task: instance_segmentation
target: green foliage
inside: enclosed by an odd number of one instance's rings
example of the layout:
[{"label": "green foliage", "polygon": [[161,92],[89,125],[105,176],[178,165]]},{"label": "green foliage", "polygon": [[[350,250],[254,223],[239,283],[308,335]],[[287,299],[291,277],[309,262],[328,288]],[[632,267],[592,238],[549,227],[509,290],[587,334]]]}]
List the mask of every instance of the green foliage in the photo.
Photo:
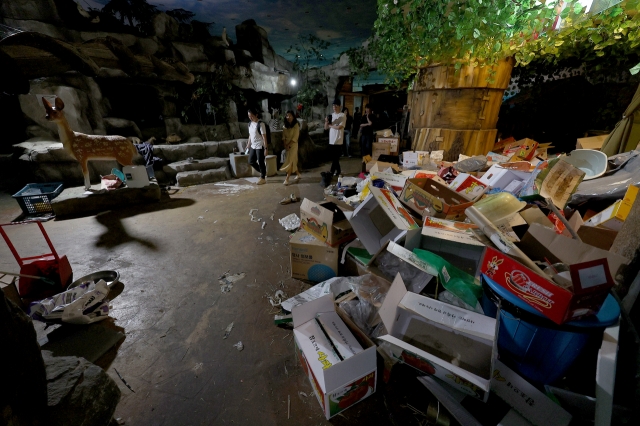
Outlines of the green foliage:
[{"label": "green foliage", "polygon": [[293,52],[296,56],[293,62],[294,70],[300,73],[302,79],[300,88],[297,93],[297,101],[303,105],[303,117],[307,118],[311,112],[311,107],[321,91],[316,87],[316,83],[326,78],[324,74],[315,64],[325,61],[324,53],[330,45],[330,43],[311,34],[298,36],[297,42],[289,47],[286,52],[289,53]]},{"label": "green foliage", "polygon": [[352,76],[357,75],[361,76],[362,78],[367,79],[370,73],[371,65],[371,59],[368,48],[361,46],[356,48],[350,48],[344,52],[348,56],[350,71]]},{"label": "green foliage", "polygon": [[229,103],[231,100],[242,103],[245,99],[242,91],[232,84],[223,66],[216,66],[212,72],[205,74],[198,75],[192,86],[193,90],[191,91],[188,99],[182,99],[183,108],[181,113],[184,121],[188,123],[190,119],[197,119],[202,126],[211,125],[227,122],[229,118]]},{"label": "green foliage", "polygon": [[[542,61],[548,66],[553,66],[570,57],[580,63],[591,62],[602,64],[600,59],[614,52],[618,55],[635,54],[640,43],[640,16],[637,12],[640,0],[630,0],[605,10],[596,15],[586,14],[577,0],[567,0],[563,9],[561,0],[548,0],[544,2],[532,0],[378,0],[378,18],[374,25],[374,38],[371,49],[380,71],[386,74],[391,82],[407,80],[415,74],[418,68],[435,63],[454,63],[457,70],[464,65],[491,65],[506,57],[513,56],[517,65],[524,66],[536,61]],[[559,29],[555,29],[558,17],[562,19]]]}]

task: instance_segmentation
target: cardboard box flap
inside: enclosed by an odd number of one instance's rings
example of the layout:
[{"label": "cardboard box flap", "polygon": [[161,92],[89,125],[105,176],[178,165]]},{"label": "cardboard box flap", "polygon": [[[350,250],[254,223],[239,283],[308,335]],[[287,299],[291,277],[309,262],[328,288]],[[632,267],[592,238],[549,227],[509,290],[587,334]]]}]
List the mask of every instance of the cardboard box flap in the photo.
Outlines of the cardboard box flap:
[{"label": "cardboard box flap", "polygon": [[435,323],[442,324],[457,331],[472,335],[490,341],[494,341],[496,330],[496,319],[464,309],[433,299],[413,293],[407,292],[401,301],[399,305]]},{"label": "cardboard box flap", "polygon": [[490,386],[490,380],[481,378],[453,364],[447,362],[402,340],[390,335],[385,335],[378,338],[380,340],[386,341],[410,353],[414,353],[420,357],[425,359],[432,363],[441,365],[449,371],[459,377],[468,381],[484,390],[489,390]]},{"label": "cardboard box flap", "polygon": [[529,228],[519,245],[521,249],[529,253],[531,258],[531,253],[539,253],[539,259],[546,257],[557,260],[568,265],[606,258],[610,269],[611,276],[615,277],[620,266],[628,264],[629,260],[621,256],[608,251],[603,250],[567,237],[557,234],[552,230],[534,222]]},{"label": "cardboard box flap", "polygon": [[323,207],[319,204],[305,198],[302,203],[300,209],[305,212],[323,222],[329,223],[333,221],[333,212]]},{"label": "cardboard box flap", "polygon": [[463,196],[457,193],[446,186],[432,179],[428,179],[423,188],[428,192],[435,196],[444,200],[448,204],[452,207],[457,207],[461,205],[471,204],[471,202],[463,197]]},{"label": "cardboard box flap", "polygon": [[317,299],[308,302],[301,305],[295,306],[292,309],[292,316],[294,328],[298,327],[303,324],[315,318],[317,312],[329,312],[334,311],[334,299],[333,294],[328,294]]},{"label": "cardboard box flap", "polygon": [[333,224],[334,225],[332,226],[338,230],[343,231],[349,229],[353,228],[352,227],[348,220],[347,221],[346,217],[345,215],[345,219],[341,220],[340,221]]},{"label": "cardboard box flap", "polygon": [[380,317],[387,330],[391,330],[395,321],[397,307],[407,292],[406,287],[399,273],[398,272],[391,286],[379,311]]},{"label": "cardboard box flap", "polygon": [[371,366],[376,364],[376,351],[375,347],[370,347],[364,351],[350,358],[348,362],[343,361],[333,365],[324,371],[325,390],[330,391],[334,390],[347,384],[352,381],[352,377],[357,377],[364,376],[371,372]]}]

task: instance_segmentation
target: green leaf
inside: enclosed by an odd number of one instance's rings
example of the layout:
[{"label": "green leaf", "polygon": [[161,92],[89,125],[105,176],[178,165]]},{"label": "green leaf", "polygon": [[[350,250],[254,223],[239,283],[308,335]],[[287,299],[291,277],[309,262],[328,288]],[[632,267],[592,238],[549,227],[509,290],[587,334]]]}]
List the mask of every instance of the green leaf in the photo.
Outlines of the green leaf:
[{"label": "green leaf", "polygon": [[575,14],[580,14],[582,12],[583,8],[583,7],[580,3],[576,3],[574,6],[573,11]]},{"label": "green leaf", "polygon": [[599,36],[601,35],[597,33],[593,33],[592,35],[591,33],[590,39],[593,43],[598,44],[603,40],[602,36]]},{"label": "green leaf", "polygon": [[570,12],[570,9],[568,8],[564,8],[560,14],[560,16],[562,19],[566,19],[568,16]]},{"label": "green leaf", "polygon": [[639,74],[637,73],[640,72],[640,63],[637,64],[628,71],[633,75]]},{"label": "green leaf", "polygon": [[476,27],[473,32],[473,36],[474,38],[478,38],[480,36],[480,32]]}]

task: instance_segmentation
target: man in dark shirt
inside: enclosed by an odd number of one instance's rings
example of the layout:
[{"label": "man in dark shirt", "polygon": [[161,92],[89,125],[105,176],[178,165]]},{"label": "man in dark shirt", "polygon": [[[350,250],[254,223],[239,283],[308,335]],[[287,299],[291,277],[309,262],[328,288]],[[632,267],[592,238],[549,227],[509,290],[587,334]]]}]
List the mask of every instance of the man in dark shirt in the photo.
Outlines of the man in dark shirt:
[{"label": "man in dark shirt", "polygon": [[343,155],[344,156],[351,157],[350,152],[350,148],[351,132],[353,124],[353,117],[349,113],[348,107],[344,107],[342,111],[346,118],[346,123],[344,131]]},{"label": "man in dark shirt", "polygon": [[362,134],[360,143],[361,143],[362,156],[368,155],[372,155],[373,131],[374,133],[376,122],[376,118],[370,105],[371,104],[365,104],[365,112],[362,118],[362,122],[360,125],[360,129]]}]

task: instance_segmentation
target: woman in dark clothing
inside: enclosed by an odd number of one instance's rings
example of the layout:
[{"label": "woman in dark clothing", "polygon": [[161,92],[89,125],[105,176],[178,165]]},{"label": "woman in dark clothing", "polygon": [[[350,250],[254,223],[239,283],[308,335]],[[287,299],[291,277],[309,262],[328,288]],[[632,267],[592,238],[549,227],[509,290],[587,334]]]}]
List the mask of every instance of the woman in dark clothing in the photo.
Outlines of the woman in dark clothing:
[{"label": "woman in dark clothing", "polygon": [[361,139],[361,148],[363,156],[368,155],[372,155],[372,151],[373,135],[376,123],[376,118],[369,103],[367,104],[365,106],[365,112],[362,119],[362,123],[360,125],[360,129],[362,134]]}]

